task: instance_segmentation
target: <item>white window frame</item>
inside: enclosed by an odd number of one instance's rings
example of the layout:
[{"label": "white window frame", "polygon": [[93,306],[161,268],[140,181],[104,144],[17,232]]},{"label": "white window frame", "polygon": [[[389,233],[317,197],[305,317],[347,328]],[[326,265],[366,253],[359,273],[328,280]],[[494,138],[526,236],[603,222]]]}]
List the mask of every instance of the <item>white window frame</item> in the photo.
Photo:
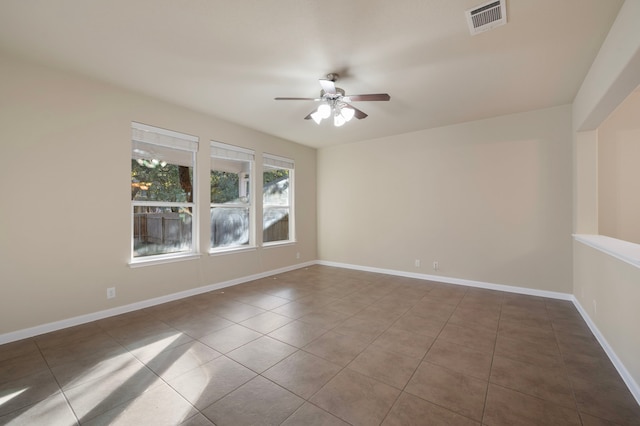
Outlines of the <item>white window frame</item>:
[{"label": "white window frame", "polygon": [[[199,238],[197,208],[197,178],[196,159],[199,141],[198,137],[135,122],[131,122],[131,135],[132,152],[134,142],[140,142],[174,150],[184,151],[191,154],[193,202],[139,201],[131,200],[131,229],[130,233],[131,245],[130,251],[131,255],[130,265],[143,264],[163,263],[163,261],[173,261],[185,258],[192,258],[198,256]],[[191,244],[188,250],[183,250],[179,252],[134,257],[135,209],[139,206],[167,207],[191,209]],[[131,158],[134,158],[133,151]]]},{"label": "white window frame", "polygon": [[[247,198],[248,203],[215,203],[210,199],[210,210],[217,207],[224,208],[228,208],[249,209],[249,233],[248,244],[244,245],[240,245],[219,247],[213,247],[213,242],[210,238],[209,245],[209,250],[210,254],[223,253],[231,251],[239,251],[249,249],[254,249],[256,246],[255,231],[256,227],[255,212],[255,151],[249,149],[214,141],[210,141],[210,171],[216,170],[215,165],[216,159],[228,160],[232,161],[249,163],[249,176],[247,182],[249,186],[249,194]],[[210,221],[210,227],[213,227],[213,221]],[[212,235],[211,228],[209,234]]]},{"label": "white window frame", "polygon": [[[261,224],[262,224],[262,233],[261,238],[263,239],[262,246],[266,247],[293,243],[296,241],[295,234],[295,211],[294,207],[295,203],[295,163],[293,159],[265,153],[263,153],[262,163],[263,167],[263,173],[270,169],[286,169],[289,171],[288,206],[276,205],[271,207],[278,208],[287,207],[289,211],[288,232],[288,239],[284,240],[271,241],[267,242],[264,241],[264,217],[265,213],[271,206],[265,206],[263,197]],[[265,182],[264,181],[261,175],[261,182]]]}]

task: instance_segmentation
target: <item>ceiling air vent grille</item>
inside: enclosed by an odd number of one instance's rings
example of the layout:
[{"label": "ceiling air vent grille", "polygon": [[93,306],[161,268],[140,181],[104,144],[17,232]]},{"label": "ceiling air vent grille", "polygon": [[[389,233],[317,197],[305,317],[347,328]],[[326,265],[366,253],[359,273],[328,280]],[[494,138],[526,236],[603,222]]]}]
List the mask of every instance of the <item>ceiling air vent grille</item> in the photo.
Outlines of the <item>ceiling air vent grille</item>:
[{"label": "ceiling air vent grille", "polygon": [[485,31],[489,30],[506,23],[506,9],[505,0],[496,0],[478,6],[472,9],[466,11],[467,20],[471,34],[475,35]]}]

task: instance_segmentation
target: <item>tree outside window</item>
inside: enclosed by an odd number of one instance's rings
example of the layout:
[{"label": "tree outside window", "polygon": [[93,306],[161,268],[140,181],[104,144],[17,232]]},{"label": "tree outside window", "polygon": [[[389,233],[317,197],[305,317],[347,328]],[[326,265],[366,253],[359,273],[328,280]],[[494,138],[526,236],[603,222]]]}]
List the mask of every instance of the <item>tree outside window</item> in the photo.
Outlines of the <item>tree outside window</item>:
[{"label": "tree outside window", "polygon": [[182,254],[194,251],[193,232],[195,207],[194,202],[194,181],[195,155],[197,148],[197,138],[132,122],[131,195],[133,220],[132,233],[132,259],[139,259],[162,255]]},{"label": "tree outside window", "polygon": [[263,241],[265,244],[290,241],[293,241],[293,219],[292,215],[293,181],[293,161],[288,159],[265,154],[263,164]]},{"label": "tree outside window", "polygon": [[211,171],[210,175],[211,201],[211,251],[241,248],[254,245],[252,227],[252,168],[254,160],[254,151],[217,142],[211,142]]}]

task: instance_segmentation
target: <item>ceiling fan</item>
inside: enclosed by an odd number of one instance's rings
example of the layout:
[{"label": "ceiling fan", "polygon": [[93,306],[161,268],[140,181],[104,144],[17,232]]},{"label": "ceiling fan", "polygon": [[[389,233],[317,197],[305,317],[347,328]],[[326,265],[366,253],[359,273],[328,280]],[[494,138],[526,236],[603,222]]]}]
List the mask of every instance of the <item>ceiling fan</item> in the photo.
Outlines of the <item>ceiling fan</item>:
[{"label": "ceiling fan", "polygon": [[329,118],[333,115],[334,121],[334,125],[338,127],[351,120],[354,116],[358,119],[363,119],[367,117],[367,114],[351,105],[352,102],[367,101],[389,101],[390,97],[387,93],[376,94],[346,95],[344,90],[334,85],[340,75],[333,73],[329,73],[326,79],[318,79],[322,90],[319,98],[278,97],[274,100],[305,100],[321,102],[317,109],[306,116],[305,119],[312,119],[319,125],[323,119]]}]

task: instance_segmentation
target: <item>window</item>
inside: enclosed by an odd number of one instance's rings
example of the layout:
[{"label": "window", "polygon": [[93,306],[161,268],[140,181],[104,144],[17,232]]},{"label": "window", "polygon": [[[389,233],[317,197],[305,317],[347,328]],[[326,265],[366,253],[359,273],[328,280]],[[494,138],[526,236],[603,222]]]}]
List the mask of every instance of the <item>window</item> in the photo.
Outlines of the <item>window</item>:
[{"label": "window", "polygon": [[198,147],[198,138],[133,122],[132,127],[131,192],[132,208],[132,256],[133,260],[158,256],[171,256],[195,252],[194,235],[195,216],[196,212],[194,200],[195,188],[195,157]]},{"label": "window", "polygon": [[263,159],[263,243],[270,243],[290,241],[294,241],[293,200],[293,180],[294,164],[293,160],[266,154],[264,154]]},{"label": "window", "polygon": [[211,221],[211,247],[212,251],[246,247],[254,245],[252,226],[253,221],[252,200],[253,195],[252,186],[252,172],[254,160],[254,151],[216,142],[211,142],[211,171],[210,175],[211,191],[211,205],[210,209]]}]

